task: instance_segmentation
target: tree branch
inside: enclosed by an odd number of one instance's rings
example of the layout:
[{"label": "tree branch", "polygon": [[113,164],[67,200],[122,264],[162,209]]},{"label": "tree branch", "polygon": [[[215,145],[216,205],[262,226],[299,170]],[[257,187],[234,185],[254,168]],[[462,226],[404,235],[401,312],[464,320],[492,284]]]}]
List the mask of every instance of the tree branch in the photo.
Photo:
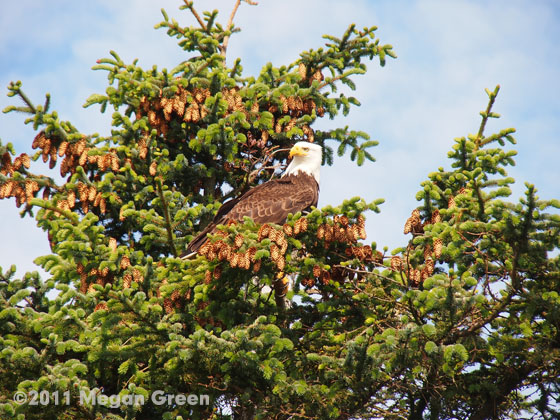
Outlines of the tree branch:
[{"label": "tree branch", "polygon": [[[236,13],[240,5],[241,0],[236,0],[234,7],[230,15],[229,20],[226,26],[226,30],[231,30],[233,26],[233,21]],[[225,58],[228,45],[231,34],[225,36],[220,47],[221,56]],[[258,3],[254,1],[250,0],[243,0],[247,3],[251,5],[258,5]]]},{"label": "tree branch", "polygon": [[165,200],[162,188],[162,183],[161,178],[158,177],[156,180],[156,184],[158,193],[162,202],[162,206],[164,211],[164,215],[166,223],[166,229],[169,245],[174,256],[176,257],[178,256],[177,251],[174,244],[170,218],[169,211],[166,200]]},{"label": "tree branch", "polygon": [[494,91],[489,95],[490,99],[487,108],[485,112],[482,116],[483,116],[479,130],[477,134],[476,143],[476,147],[478,148],[482,139],[485,127],[487,122],[497,95],[501,85],[497,85]]},{"label": "tree branch", "polygon": [[207,32],[207,28],[204,22],[201,18],[200,16],[194,8],[193,2],[192,1],[184,0],[184,2],[189,9],[193,15],[197,20],[203,30]]},{"label": "tree branch", "polygon": [[503,373],[493,380],[495,386],[495,392],[482,394],[485,397],[482,405],[473,410],[469,420],[482,420],[499,417],[500,411],[500,405],[506,400],[510,393],[519,387],[529,374],[538,368],[533,362],[527,362],[521,365],[504,369]]}]

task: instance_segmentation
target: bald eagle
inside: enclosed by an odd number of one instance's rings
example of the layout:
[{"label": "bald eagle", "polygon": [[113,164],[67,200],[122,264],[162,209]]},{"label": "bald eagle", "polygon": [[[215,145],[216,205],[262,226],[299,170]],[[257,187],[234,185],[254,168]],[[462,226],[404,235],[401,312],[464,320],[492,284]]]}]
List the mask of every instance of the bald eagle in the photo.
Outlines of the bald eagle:
[{"label": "bald eagle", "polygon": [[281,177],[256,186],[242,195],[223,204],[218,211],[212,222],[191,241],[182,257],[184,259],[188,258],[197,252],[200,247],[207,241],[207,235],[216,231],[217,225],[224,225],[233,222],[243,221],[245,215],[251,218],[258,224],[269,223],[283,224],[290,213],[296,213],[317,205],[319,189],[319,177],[322,158],[322,147],[316,144],[300,141],[291,148],[289,155],[292,160]]}]

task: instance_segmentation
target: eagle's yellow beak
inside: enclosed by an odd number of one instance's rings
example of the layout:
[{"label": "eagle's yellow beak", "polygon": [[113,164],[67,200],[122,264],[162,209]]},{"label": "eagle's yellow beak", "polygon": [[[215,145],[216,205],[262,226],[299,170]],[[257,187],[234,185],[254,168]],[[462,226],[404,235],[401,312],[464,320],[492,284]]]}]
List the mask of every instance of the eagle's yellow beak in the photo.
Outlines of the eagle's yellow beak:
[{"label": "eagle's yellow beak", "polygon": [[306,156],[309,154],[300,146],[296,145],[292,147],[290,151],[289,156],[291,158],[294,156]]}]

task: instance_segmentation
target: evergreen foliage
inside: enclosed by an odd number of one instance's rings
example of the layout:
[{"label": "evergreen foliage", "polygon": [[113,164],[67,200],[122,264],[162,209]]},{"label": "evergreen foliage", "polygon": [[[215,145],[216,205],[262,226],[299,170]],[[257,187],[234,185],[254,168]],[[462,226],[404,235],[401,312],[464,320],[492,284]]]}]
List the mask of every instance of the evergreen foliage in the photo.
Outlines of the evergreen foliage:
[{"label": "evergreen foliage", "polygon": [[[355,89],[353,78],[367,70],[363,60],[395,58],[391,45],[381,45],[373,27],[359,30],[352,24],[340,38],[326,36],[325,48],[303,52],[297,61],[284,67],[264,66],[258,77],[244,76],[239,58],[229,69],[225,60],[230,35],[238,31],[233,22],[238,0],[226,26],[219,24],[217,10],[199,15],[191,1],[182,6],[194,15],[198,26],[183,27],[164,12],[160,25],[190,57],[170,70],[124,63],[116,52],[93,67],[108,73],[109,85],[104,94],[91,95],[85,105],[113,109],[111,136],[85,135],[51,109],[48,94],[44,105],[36,105],[23,93],[20,81],[9,85],[9,95],[19,97],[25,104],[3,110],[24,112],[38,133],[33,142],[35,156],[17,155],[11,144],[0,144],[0,198],[11,198],[47,232],[53,253],[35,260],[50,276],[46,280],[33,273],[14,279],[15,267],[0,269],[0,417],[23,419],[240,419],[371,418],[406,419],[558,417],[560,408],[560,258],[560,200],[540,200],[533,185],[527,184],[525,196],[517,203],[508,200],[514,180],[506,175],[506,167],[513,164],[513,128],[485,135],[487,119],[500,117],[492,109],[499,89],[487,90],[489,101],[477,134],[456,139],[449,156],[451,167],[430,173],[416,197],[419,204],[403,227],[410,240],[391,254],[377,250],[375,243],[365,244],[365,211],[379,212],[380,199],[370,202],[358,197],[305,214],[291,215],[285,225],[257,225],[251,220],[221,228],[191,261],[178,258],[191,238],[211,220],[221,203],[278,174],[287,159],[287,148],[300,139],[323,145],[325,164],[332,164],[333,153],[347,154],[359,165],[374,160],[368,135],[345,127],[324,132],[312,127],[318,118],[348,113],[358,100],[338,92],[341,83]],[[208,395],[210,404],[155,403],[150,397],[155,393]],[[145,404],[80,401],[80,395],[145,396]],[[50,404],[17,404],[12,398],[18,392],[49,392]],[[30,171],[32,161],[40,159],[59,170],[64,182]],[[278,282],[285,274],[294,281],[285,307],[279,303]]]}]

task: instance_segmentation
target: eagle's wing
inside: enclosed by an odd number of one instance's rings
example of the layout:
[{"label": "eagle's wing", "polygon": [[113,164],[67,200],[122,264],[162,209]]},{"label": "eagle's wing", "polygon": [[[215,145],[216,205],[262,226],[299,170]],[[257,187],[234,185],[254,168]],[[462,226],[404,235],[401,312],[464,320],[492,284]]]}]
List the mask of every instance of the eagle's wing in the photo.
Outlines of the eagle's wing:
[{"label": "eagle's wing", "polygon": [[207,234],[213,232],[218,224],[226,224],[231,221],[242,221],[246,215],[251,218],[257,223],[284,223],[288,215],[317,205],[319,188],[317,183],[311,175],[301,174],[295,175],[290,175],[261,184],[251,189],[241,196],[237,198],[224,203],[217,213],[213,221],[190,242],[184,255],[189,255],[198,250],[206,240]]},{"label": "eagle's wing", "polygon": [[239,198],[228,213],[224,217],[222,223],[230,221],[242,221],[245,216],[249,217],[259,224],[266,223],[275,223],[280,224],[284,222],[289,214],[304,210],[317,204],[318,196],[318,186],[315,180],[311,176],[305,175],[300,175],[296,176],[287,176],[283,178],[275,179],[255,187]]}]

